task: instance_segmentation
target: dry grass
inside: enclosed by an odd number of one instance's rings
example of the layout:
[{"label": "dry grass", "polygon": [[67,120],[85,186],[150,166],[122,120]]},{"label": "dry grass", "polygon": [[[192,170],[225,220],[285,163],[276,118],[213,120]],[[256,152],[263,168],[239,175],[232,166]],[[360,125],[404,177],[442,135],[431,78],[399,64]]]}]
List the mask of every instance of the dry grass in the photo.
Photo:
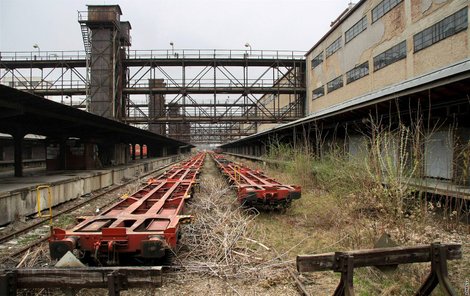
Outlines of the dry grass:
[{"label": "dry grass", "polygon": [[[294,260],[287,260],[284,252],[279,253],[272,245],[266,243],[259,234],[257,226],[265,215],[253,209],[241,208],[236,199],[235,193],[218,172],[211,160],[207,160],[203,171],[200,191],[195,196],[188,208],[188,212],[195,216],[194,222],[184,226],[183,235],[180,241],[180,249],[177,253],[174,262],[179,272],[174,275],[183,285],[189,287],[182,289],[189,294],[203,294],[207,293],[219,295],[231,294],[235,295],[280,293],[284,295],[296,295],[295,289],[292,285],[292,281],[285,269],[294,267]],[[201,285],[201,281],[206,281],[211,284]],[[165,288],[161,291],[172,294],[169,290]],[[193,281],[195,286],[187,285]]]},{"label": "dry grass", "polygon": [[[303,187],[302,198],[294,202],[289,210],[283,215],[262,214],[256,219],[257,238],[276,247],[280,251],[287,252],[286,260],[293,260],[297,254],[310,254],[335,251],[372,248],[374,244],[383,233],[388,233],[400,245],[429,244],[436,241],[461,243],[463,248],[463,260],[449,261],[449,272],[451,281],[459,294],[463,294],[464,281],[470,279],[470,238],[468,226],[458,222],[457,215],[446,214],[446,209],[436,208],[436,205],[416,198],[407,185],[413,169],[406,171],[404,164],[410,161],[404,158],[398,161],[398,167],[386,153],[375,152],[377,158],[376,167],[367,159],[358,160],[336,153],[323,156],[321,160],[304,152],[309,149],[302,149],[297,152],[282,146],[278,151],[270,154],[288,156],[283,160],[290,160],[285,167],[269,167],[265,169],[270,176],[287,183],[301,183]],[[390,274],[384,274],[374,268],[364,268],[355,270],[355,286],[357,295],[410,295],[420,286],[430,269],[430,263],[400,266],[397,272]],[[327,273],[320,276],[321,281],[338,278],[332,273]],[[319,293],[314,285],[309,285],[313,294]],[[374,173],[378,168],[383,175],[379,178]],[[388,186],[383,186],[381,181],[386,176]],[[390,141],[389,137],[383,136],[380,140],[385,142]],[[408,137],[404,131],[401,137]],[[434,295],[442,295],[438,290]],[[260,166],[254,163],[249,166]]]},{"label": "dry grass", "polygon": [[190,211],[195,213],[195,221],[184,227],[184,234],[181,240],[182,251],[178,253],[177,262],[183,266],[186,272],[195,273],[205,273],[224,278],[236,277],[248,272],[252,266],[262,261],[265,254],[250,240],[253,222],[257,216],[256,212],[239,208],[230,189],[224,181],[207,175],[202,182],[201,191],[195,198],[190,207]]}]

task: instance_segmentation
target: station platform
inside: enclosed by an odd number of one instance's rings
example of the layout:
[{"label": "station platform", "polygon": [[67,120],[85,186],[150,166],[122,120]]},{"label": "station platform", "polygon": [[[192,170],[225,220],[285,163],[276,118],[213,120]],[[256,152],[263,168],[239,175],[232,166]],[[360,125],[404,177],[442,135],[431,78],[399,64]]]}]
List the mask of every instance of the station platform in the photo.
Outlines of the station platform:
[{"label": "station platform", "polygon": [[409,181],[409,184],[415,188],[423,192],[439,195],[445,197],[451,197],[465,200],[470,201],[470,186],[459,185],[452,182],[448,180],[443,180],[431,178],[423,178],[419,179],[415,178]]},{"label": "station platform", "polygon": [[[25,170],[25,177],[14,177],[14,171],[6,171],[0,172],[0,211],[3,213],[0,216],[0,226],[7,224],[21,217],[32,215],[36,213],[38,209],[37,196],[37,186],[49,186],[52,194],[52,207],[90,193],[97,190],[121,183],[127,180],[135,178],[178,160],[182,155],[175,155],[173,156],[138,160],[128,164],[98,170],[76,171],[46,171],[45,168],[31,168]],[[40,189],[41,197],[40,203],[42,211],[48,208],[47,197],[47,188]]]},{"label": "station platform", "polygon": [[[425,193],[438,195],[444,197],[450,197],[463,200],[470,201],[470,185],[460,185],[453,183],[449,180],[445,180],[433,178],[413,178],[408,180],[408,185],[411,186],[414,190],[418,190]],[[283,161],[268,159],[260,157],[248,155],[225,152],[224,154],[232,156],[236,158],[272,164],[275,165],[284,165],[288,162]],[[386,181],[382,183],[386,186]]]}]

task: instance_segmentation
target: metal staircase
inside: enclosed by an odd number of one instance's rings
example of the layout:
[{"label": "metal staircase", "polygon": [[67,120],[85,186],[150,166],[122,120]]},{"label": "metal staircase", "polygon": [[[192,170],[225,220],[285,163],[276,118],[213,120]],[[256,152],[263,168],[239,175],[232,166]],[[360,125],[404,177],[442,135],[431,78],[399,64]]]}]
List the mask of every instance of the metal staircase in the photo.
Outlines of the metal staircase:
[{"label": "metal staircase", "polygon": [[85,101],[86,107],[86,111],[89,111],[90,97],[90,74],[91,44],[91,31],[86,23],[87,19],[87,12],[78,11],[78,21],[80,24],[85,51],[86,55],[85,54],[86,66],[86,97]]},{"label": "metal staircase", "polygon": [[90,31],[88,27],[85,22],[80,22],[80,25],[83,39],[85,51],[87,55],[90,55],[91,53],[91,40]]}]

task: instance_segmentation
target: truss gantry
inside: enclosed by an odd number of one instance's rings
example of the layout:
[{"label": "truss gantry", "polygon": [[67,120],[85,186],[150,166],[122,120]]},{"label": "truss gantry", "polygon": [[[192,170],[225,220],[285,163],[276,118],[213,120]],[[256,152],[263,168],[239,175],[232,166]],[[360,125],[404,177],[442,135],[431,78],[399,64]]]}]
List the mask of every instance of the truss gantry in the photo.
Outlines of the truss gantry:
[{"label": "truss gantry", "polygon": [[[183,137],[194,143],[223,143],[256,132],[259,124],[288,122],[304,117],[305,91],[305,62],[303,53],[290,51],[190,50],[128,50],[122,60],[125,76],[125,81],[121,90],[127,101],[123,121],[138,126],[147,127],[151,124],[163,124],[166,128],[166,134],[171,137]],[[0,58],[0,83],[26,90],[57,101],[64,101],[63,97],[78,97],[76,106],[82,108],[86,107],[89,84],[87,70],[87,53],[83,51],[48,51],[44,52],[2,52]],[[162,110],[155,115],[149,113],[149,103],[156,95],[164,98]],[[190,130],[175,134],[169,126],[189,124]],[[156,79],[163,79],[163,83],[156,85],[151,82]]]}]

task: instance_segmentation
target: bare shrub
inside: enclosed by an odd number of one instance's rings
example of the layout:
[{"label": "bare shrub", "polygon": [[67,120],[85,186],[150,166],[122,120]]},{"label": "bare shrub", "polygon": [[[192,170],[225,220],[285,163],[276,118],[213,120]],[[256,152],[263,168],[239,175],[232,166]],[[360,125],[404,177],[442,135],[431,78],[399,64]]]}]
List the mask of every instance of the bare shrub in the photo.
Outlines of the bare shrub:
[{"label": "bare shrub", "polygon": [[262,270],[274,272],[271,268],[277,266],[283,266],[284,262],[275,260],[271,249],[259,241],[252,239],[254,230],[253,223],[259,213],[253,209],[245,209],[240,207],[232,191],[222,179],[204,175],[201,189],[190,206],[190,211],[196,214],[194,222],[184,226],[184,234],[180,241],[182,248],[176,259],[178,264],[188,273],[201,273],[223,278],[242,278],[250,274],[256,274]]}]

